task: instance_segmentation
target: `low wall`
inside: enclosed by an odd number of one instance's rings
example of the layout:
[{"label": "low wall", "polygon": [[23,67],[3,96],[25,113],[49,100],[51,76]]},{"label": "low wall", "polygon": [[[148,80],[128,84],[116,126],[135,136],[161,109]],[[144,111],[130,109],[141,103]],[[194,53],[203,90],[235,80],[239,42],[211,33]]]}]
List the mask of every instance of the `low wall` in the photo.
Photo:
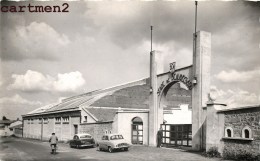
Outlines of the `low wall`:
[{"label": "low wall", "polygon": [[[260,151],[260,106],[257,106],[253,107],[247,107],[223,111],[225,118],[225,123],[224,125],[225,131],[224,148],[227,149],[231,149],[236,150],[240,149],[254,152],[259,153]],[[229,129],[232,131],[232,135],[229,140],[229,137],[227,137],[227,129]],[[245,137],[245,129],[249,130],[248,131],[248,138]]]},{"label": "low wall", "polygon": [[102,136],[107,133],[112,133],[112,123],[114,122],[102,122],[98,123],[86,123],[80,124],[80,133],[86,133],[91,134],[94,138],[96,140],[101,140]]}]

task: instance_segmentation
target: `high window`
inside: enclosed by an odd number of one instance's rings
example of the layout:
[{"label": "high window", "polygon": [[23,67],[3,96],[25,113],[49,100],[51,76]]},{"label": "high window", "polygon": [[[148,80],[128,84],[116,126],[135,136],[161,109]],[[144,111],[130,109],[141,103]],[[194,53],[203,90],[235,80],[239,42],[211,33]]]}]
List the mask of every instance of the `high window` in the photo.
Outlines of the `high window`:
[{"label": "high window", "polygon": [[48,118],[44,118],[43,122],[45,123],[43,124],[47,124],[48,122]]},{"label": "high window", "polygon": [[252,137],[252,133],[251,129],[247,126],[245,126],[242,130],[242,138],[251,138]]},{"label": "high window", "polygon": [[233,131],[232,127],[226,127],[225,130],[225,137],[233,137]]},{"label": "high window", "polygon": [[63,117],[63,124],[68,124],[69,122],[69,117]]},{"label": "high window", "polygon": [[84,122],[88,122],[88,117],[86,116],[84,116]]},{"label": "high window", "polygon": [[61,122],[61,117],[55,117],[55,124],[60,124]]},{"label": "high window", "polygon": [[42,118],[39,118],[38,121],[39,124],[43,123],[42,122]]}]

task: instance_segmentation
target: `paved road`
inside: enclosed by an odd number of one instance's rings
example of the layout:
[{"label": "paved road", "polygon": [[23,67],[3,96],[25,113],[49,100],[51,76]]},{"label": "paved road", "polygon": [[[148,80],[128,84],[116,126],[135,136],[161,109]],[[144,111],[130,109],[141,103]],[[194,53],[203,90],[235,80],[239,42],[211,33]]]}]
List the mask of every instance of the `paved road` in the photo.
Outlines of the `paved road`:
[{"label": "paved road", "polygon": [[128,152],[113,152],[115,153],[101,152],[97,151],[96,148],[79,149],[69,148],[68,144],[59,143],[58,154],[54,155],[50,154],[50,148],[49,143],[32,140],[19,139],[15,138],[2,138],[0,141],[0,161],[36,161],[60,160],[65,161],[123,161],[121,160],[128,161],[208,161],[206,160],[214,161],[218,161],[221,159],[212,159],[206,158],[196,153],[185,152],[179,149],[172,149],[160,148],[141,146],[132,146]]}]

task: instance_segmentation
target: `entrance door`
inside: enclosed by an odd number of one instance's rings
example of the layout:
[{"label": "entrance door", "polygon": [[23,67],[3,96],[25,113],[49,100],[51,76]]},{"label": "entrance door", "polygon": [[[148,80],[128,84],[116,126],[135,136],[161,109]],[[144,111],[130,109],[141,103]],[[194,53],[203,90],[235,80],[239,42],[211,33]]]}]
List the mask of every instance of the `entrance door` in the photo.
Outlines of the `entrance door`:
[{"label": "entrance door", "polygon": [[191,142],[192,140],[192,125],[190,124],[161,124],[161,126],[163,130],[163,144],[167,146],[192,146]]},{"label": "entrance door", "polygon": [[132,122],[132,144],[143,144],[143,124],[142,120],[138,117],[137,117],[133,119]]},{"label": "entrance door", "polygon": [[74,125],[74,134],[78,134],[78,125]]}]

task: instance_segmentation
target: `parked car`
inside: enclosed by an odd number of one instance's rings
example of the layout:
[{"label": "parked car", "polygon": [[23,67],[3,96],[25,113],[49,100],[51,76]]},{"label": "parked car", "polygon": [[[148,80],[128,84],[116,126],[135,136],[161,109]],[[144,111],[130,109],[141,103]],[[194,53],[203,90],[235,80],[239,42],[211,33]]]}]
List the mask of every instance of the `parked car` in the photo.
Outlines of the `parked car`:
[{"label": "parked car", "polygon": [[104,135],[101,140],[97,142],[97,150],[99,151],[103,150],[107,150],[111,153],[115,150],[121,150],[128,151],[128,150],[130,146],[130,144],[126,142],[126,141],[121,134],[106,134],[108,135]]},{"label": "parked car", "polygon": [[89,134],[85,133],[81,133],[83,134],[78,134],[74,135],[73,139],[72,140],[71,139],[69,143],[71,148],[73,147],[77,148],[84,147],[94,147],[95,145],[95,141],[93,137]]}]

